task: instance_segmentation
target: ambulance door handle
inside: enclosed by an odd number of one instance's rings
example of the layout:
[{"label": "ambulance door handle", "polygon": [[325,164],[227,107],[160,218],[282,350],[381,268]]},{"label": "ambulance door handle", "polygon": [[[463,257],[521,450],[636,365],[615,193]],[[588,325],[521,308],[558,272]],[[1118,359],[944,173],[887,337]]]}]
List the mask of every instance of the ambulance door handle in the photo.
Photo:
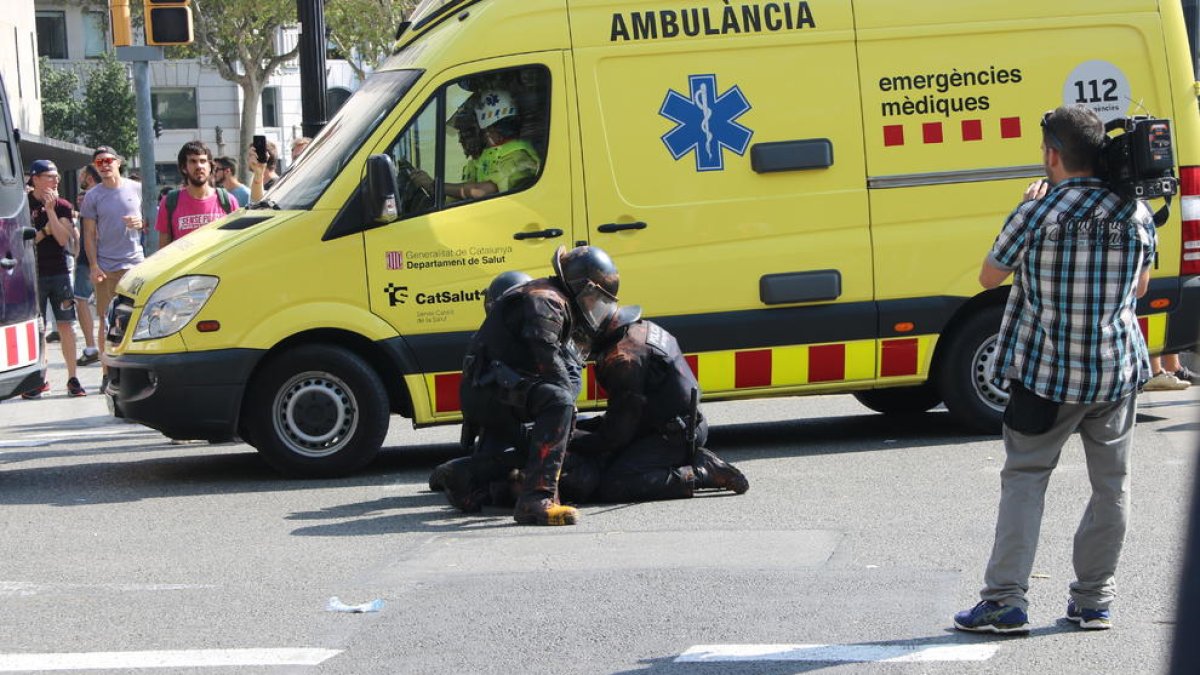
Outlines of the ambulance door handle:
[{"label": "ambulance door handle", "polygon": [[564,232],[560,229],[554,228],[550,228],[545,230],[526,232],[518,232],[513,235],[513,238],[517,240],[521,240],[537,238],[556,238],[562,236]]},{"label": "ambulance door handle", "polygon": [[626,223],[608,223],[597,226],[597,231],[601,233],[610,233],[628,230],[641,230],[647,228],[647,223],[640,221]]}]

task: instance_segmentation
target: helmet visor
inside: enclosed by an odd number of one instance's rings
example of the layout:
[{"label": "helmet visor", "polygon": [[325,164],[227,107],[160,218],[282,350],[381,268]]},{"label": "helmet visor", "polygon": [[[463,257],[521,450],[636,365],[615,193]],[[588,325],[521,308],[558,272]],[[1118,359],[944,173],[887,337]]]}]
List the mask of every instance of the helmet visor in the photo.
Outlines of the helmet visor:
[{"label": "helmet visor", "polygon": [[589,281],[575,292],[574,300],[590,333],[596,334],[608,319],[618,308],[617,298],[595,283]]}]

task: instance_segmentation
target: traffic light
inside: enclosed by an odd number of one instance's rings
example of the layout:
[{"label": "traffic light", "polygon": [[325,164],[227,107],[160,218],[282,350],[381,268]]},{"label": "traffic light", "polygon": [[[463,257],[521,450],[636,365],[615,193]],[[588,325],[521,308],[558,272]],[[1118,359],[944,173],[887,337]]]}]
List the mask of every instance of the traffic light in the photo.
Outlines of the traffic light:
[{"label": "traffic light", "polygon": [[117,47],[127,47],[133,45],[131,27],[131,21],[129,0],[110,0],[109,5],[113,45]]},{"label": "traffic light", "polygon": [[153,131],[156,139],[161,137],[163,129],[163,125],[158,119],[154,119],[152,126]]},{"label": "traffic light", "polygon": [[190,0],[143,0],[146,41],[147,45],[179,45],[193,42],[193,31]]}]

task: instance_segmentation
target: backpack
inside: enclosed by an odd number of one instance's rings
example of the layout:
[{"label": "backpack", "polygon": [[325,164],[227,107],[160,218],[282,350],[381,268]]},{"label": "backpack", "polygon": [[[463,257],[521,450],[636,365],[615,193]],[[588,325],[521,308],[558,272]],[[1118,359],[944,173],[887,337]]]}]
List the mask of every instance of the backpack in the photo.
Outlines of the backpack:
[{"label": "backpack", "polygon": [[[168,228],[173,228],[173,214],[178,202],[181,188],[176,188],[169,191],[165,198],[165,205],[167,213]],[[226,214],[232,213],[232,205],[227,191],[222,187],[215,188],[219,204],[223,212]]]}]

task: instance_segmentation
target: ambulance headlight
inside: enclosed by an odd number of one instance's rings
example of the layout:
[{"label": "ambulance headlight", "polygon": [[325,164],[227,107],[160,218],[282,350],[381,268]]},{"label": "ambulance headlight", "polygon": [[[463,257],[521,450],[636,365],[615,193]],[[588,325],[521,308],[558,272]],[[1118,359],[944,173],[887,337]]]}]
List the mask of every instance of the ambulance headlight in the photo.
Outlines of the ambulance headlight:
[{"label": "ambulance headlight", "polygon": [[181,330],[199,313],[218,285],[218,278],[210,276],[192,275],[173,280],[152,293],[139,319],[133,335],[134,340],[157,339],[171,335]]}]

